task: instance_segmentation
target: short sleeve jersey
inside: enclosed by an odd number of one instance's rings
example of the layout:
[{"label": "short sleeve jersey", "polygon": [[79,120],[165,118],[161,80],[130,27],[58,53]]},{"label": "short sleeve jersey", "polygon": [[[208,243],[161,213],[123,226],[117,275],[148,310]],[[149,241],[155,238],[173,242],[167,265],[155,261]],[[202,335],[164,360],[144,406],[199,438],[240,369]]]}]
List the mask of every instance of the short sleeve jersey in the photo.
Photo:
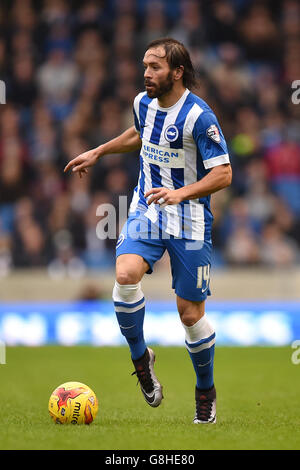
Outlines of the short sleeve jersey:
[{"label": "short sleeve jersey", "polygon": [[177,205],[168,205],[162,208],[156,204],[147,205],[144,194],[154,187],[163,187],[171,189],[177,189],[196,182],[202,178],[215,166],[230,163],[226,142],[216,116],[206,102],[186,89],[179,101],[169,108],[161,108],[156,98],[150,99],[145,91],[136,96],[133,107],[135,128],[140,134],[142,142],[140,153],[140,170],[138,183],[135,189],[129,212],[143,211],[145,215],[152,223],[159,224],[160,228],[169,234],[176,237],[199,240],[210,240],[213,217],[210,208],[210,196],[182,202]]}]

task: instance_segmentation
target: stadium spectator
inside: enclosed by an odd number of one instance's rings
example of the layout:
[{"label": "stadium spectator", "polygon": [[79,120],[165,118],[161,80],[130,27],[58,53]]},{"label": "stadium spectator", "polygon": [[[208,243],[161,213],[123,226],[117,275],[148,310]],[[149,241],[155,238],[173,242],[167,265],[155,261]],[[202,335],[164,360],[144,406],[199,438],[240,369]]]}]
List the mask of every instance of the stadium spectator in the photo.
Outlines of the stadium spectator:
[{"label": "stadium spectator", "polygon": [[272,148],[265,154],[265,158],[268,170],[268,176],[274,192],[287,202],[288,205],[299,217],[300,213],[300,145],[287,138]]}]

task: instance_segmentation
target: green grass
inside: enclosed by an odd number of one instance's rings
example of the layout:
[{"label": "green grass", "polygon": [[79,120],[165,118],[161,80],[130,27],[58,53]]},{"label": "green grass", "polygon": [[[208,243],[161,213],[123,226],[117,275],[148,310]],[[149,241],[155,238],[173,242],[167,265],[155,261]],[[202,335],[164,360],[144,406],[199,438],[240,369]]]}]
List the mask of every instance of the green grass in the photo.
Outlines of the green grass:
[{"label": "green grass", "polygon": [[[300,414],[299,409],[300,365],[293,365],[291,361],[292,348],[257,348],[217,347],[215,357],[215,380],[217,391],[217,425],[192,425],[194,412],[194,372],[185,348],[156,347],[156,372],[164,387],[164,400],[160,407],[153,409],[146,404],[136,383],[136,377],[131,377],[132,367],[127,348],[90,347],[86,346],[72,347],[48,346],[39,348],[16,347],[7,349],[6,364],[0,366],[0,396],[1,404],[0,427],[0,449],[110,449],[131,450],[148,449],[152,450],[240,449],[300,449]],[[99,410],[97,418],[90,426],[56,425],[50,419],[47,408],[50,394],[57,385],[70,380],[80,381],[89,385],[97,394],[99,401]]]}]

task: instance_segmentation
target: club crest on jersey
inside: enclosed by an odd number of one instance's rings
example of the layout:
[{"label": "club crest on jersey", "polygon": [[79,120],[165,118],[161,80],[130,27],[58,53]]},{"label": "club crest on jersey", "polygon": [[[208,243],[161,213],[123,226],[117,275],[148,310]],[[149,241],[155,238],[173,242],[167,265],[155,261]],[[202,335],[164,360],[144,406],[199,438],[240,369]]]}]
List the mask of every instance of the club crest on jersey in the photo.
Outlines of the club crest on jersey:
[{"label": "club crest on jersey", "polygon": [[165,135],[165,139],[169,142],[172,142],[176,141],[179,135],[179,132],[177,127],[175,126],[177,125],[169,125],[165,130],[164,137]]},{"label": "club crest on jersey", "polygon": [[214,124],[212,124],[206,131],[207,136],[213,140],[214,142],[219,143],[220,143],[221,139],[219,131],[216,125]]}]

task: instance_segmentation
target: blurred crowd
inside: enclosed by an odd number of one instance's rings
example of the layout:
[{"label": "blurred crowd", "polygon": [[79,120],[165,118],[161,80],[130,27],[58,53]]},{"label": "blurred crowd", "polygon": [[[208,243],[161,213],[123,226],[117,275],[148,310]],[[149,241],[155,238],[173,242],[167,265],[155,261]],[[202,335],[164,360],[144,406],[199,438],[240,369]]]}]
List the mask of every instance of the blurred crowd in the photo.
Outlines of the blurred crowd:
[{"label": "blurred crowd", "polygon": [[65,275],[80,276],[87,269],[110,269],[114,264],[114,240],[98,238],[96,228],[100,219],[96,209],[104,202],[118,207],[119,195],[127,195],[129,203],[138,175],[138,153],[106,156],[83,178],[62,172],[66,163],[77,155],[114,137],[133,124],[132,105],[135,95],[144,89],[142,59],[147,43],[156,37],[171,36],[183,42],[189,50],[199,77],[199,87],[194,91],[209,103],[217,115],[228,143],[234,174],[231,188],[212,196],[212,208],[215,218],[213,237],[215,248],[214,266],[248,266],[289,267],[300,263],[300,105],[292,102],[292,82],[300,78],[300,3],[296,0],[269,1],[237,0],[87,0],[83,2],[63,0],[14,0],[0,3],[0,79],[6,83],[6,105],[0,105],[0,276],[9,273],[12,268],[46,267],[53,276]]}]

